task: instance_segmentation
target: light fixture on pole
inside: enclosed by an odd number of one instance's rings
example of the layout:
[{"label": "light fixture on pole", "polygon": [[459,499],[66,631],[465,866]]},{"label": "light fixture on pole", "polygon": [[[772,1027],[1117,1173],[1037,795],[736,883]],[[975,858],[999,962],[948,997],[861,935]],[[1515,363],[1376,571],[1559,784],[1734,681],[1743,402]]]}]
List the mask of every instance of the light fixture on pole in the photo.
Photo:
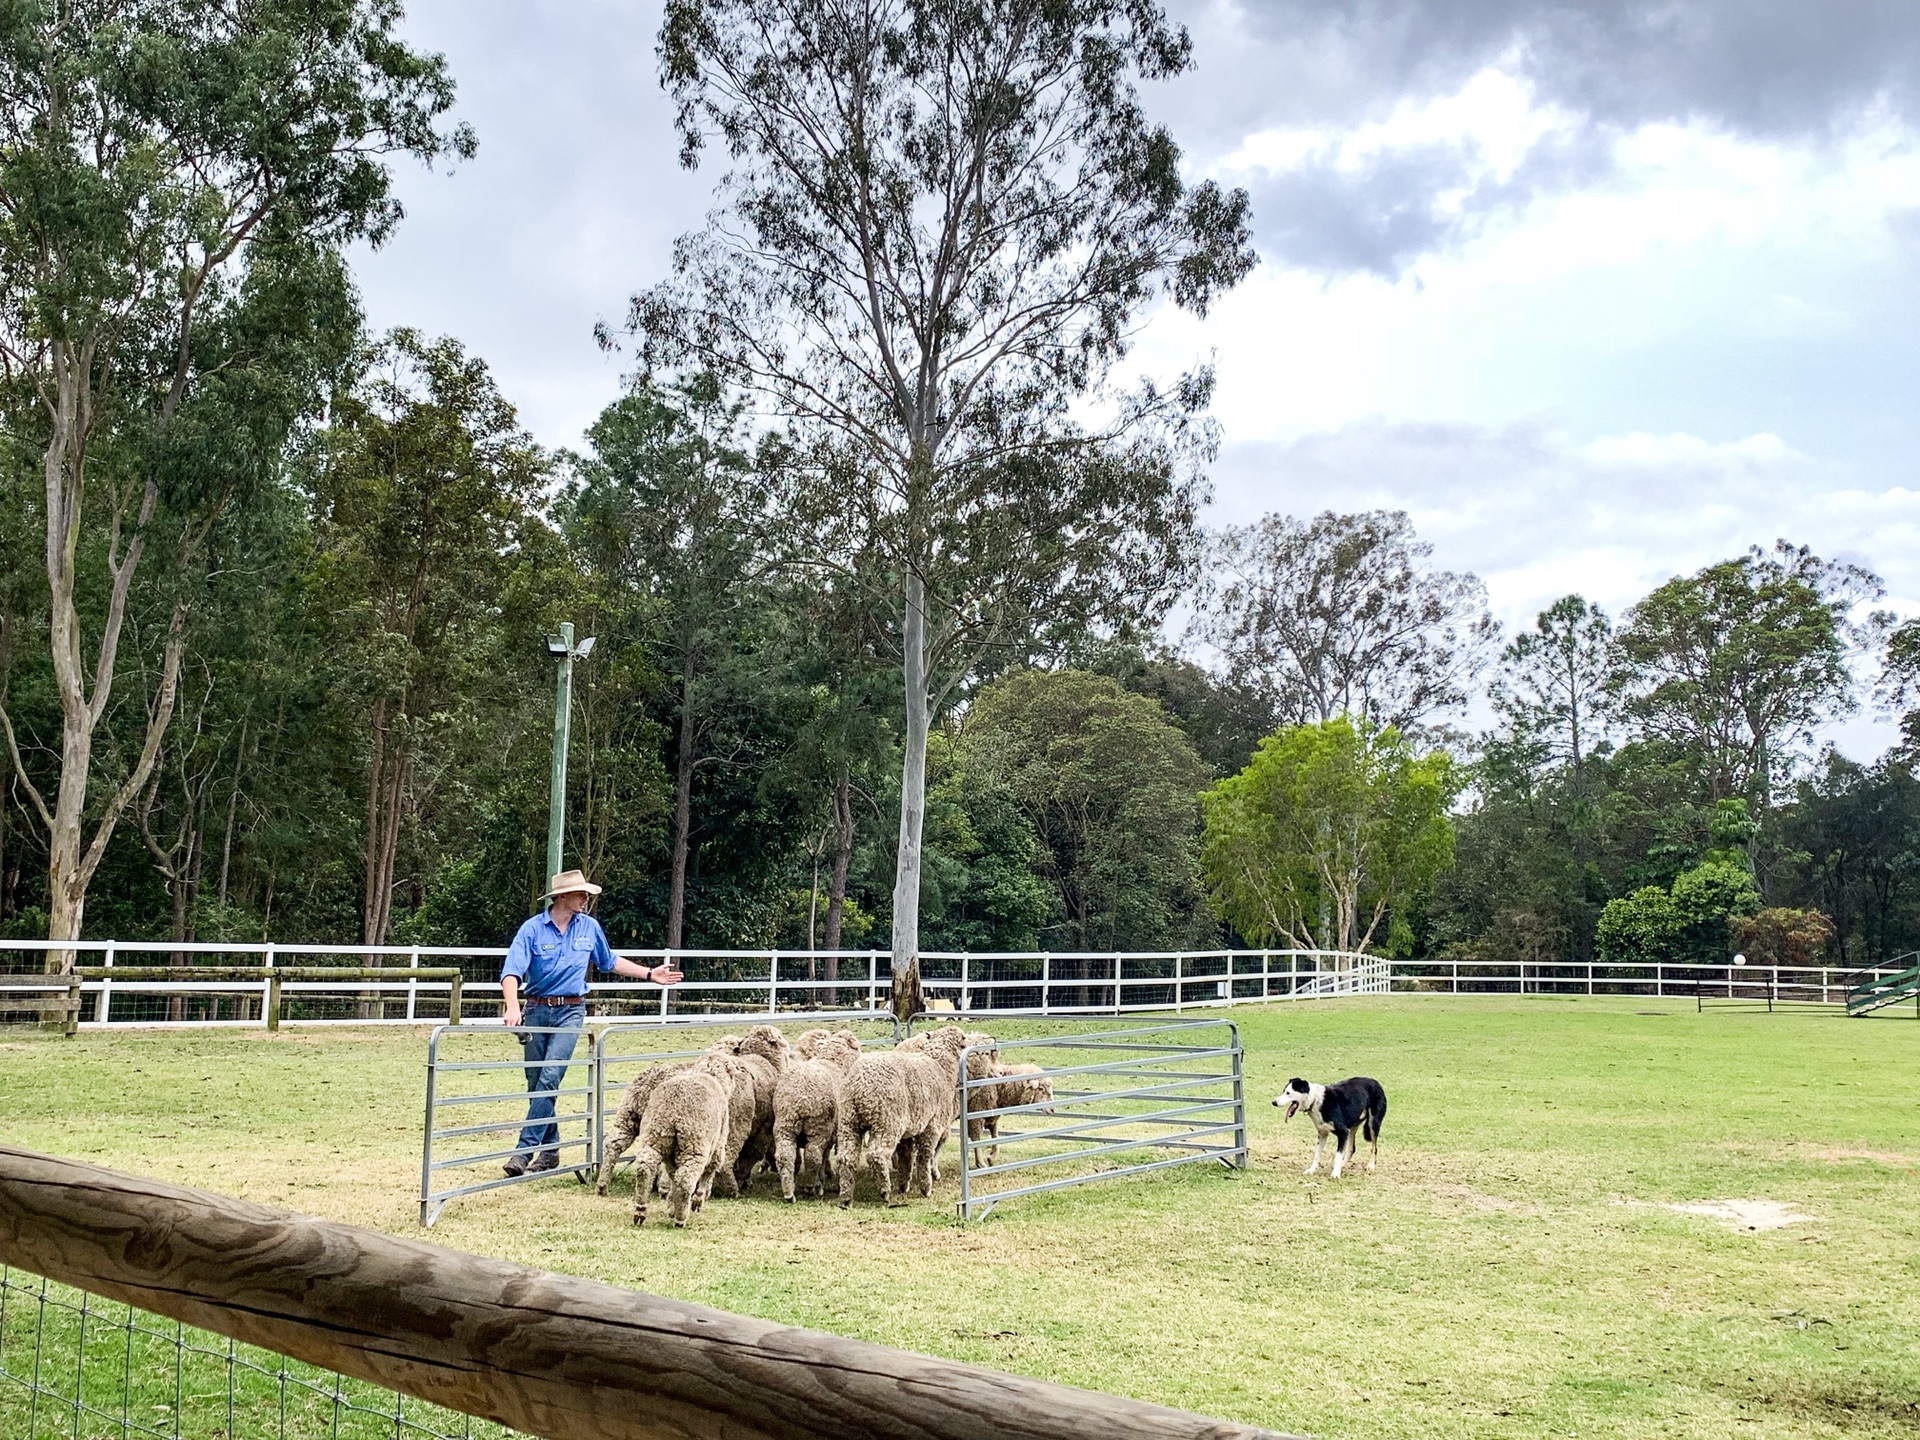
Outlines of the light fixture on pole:
[{"label": "light fixture on pole", "polygon": [[573,662],[591,654],[595,637],[588,637],[575,644],[573,624],[563,621],[559,634],[546,637],[546,649],[558,662],[558,671],[552,759],[550,808],[546,871],[550,877],[562,870],[562,845],[564,826]]}]

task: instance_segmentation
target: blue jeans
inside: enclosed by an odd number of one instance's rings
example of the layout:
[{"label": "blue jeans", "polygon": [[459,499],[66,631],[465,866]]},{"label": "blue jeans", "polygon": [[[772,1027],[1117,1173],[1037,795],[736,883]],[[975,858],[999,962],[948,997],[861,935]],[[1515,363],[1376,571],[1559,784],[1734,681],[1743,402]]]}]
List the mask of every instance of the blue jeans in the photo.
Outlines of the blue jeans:
[{"label": "blue jeans", "polygon": [[518,1146],[523,1158],[538,1150],[551,1149],[558,1144],[558,1126],[552,1123],[557,1099],[551,1092],[561,1087],[585,1018],[585,1004],[579,1003],[561,1005],[529,1003],[523,1011],[523,1024],[530,1027],[562,1027],[550,1033],[540,1030],[526,1032],[523,1039],[526,1084],[530,1095],[525,1126],[519,1133]]}]

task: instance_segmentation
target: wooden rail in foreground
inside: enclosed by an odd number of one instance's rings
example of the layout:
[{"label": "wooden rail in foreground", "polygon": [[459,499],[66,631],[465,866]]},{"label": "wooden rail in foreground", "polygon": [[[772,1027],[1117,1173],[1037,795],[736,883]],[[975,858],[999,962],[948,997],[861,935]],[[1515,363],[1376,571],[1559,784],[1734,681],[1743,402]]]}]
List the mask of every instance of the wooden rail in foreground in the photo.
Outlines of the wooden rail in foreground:
[{"label": "wooden rail in foreground", "polygon": [[551,1440],[1244,1440],[1285,1440],[1274,1432],[787,1326],[487,1258],[0,1145],[0,1261],[167,1317]]}]

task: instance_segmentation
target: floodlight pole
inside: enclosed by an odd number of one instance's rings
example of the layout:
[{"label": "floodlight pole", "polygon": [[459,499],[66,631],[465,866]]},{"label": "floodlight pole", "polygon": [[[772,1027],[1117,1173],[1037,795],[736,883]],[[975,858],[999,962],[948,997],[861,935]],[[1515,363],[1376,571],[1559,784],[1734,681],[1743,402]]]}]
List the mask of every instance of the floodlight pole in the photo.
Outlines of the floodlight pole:
[{"label": "floodlight pole", "polygon": [[562,622],[557,643],[549,637],[548,650],[558,661],[556,704],[551,769],[550,809],[547,854],[547,875],[552,876],[561,870],[571,706],[572,668],[575,657],[574,628],[571,622]]}]

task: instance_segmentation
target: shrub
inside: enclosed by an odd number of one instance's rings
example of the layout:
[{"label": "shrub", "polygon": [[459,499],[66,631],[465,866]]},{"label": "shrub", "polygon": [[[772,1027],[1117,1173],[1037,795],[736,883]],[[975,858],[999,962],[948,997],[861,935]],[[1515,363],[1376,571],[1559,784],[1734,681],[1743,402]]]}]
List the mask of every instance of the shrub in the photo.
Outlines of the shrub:
[{"label": "shrub", "polygon": [[1596,939],[1602,955],[1613,960],[1652,963],[1670,959],[1686,926],[1668,891],[1656,886],[1649,886],[1606,903],[1598,922]]},{"label": "shrub", "polygon": [[1796,966],[1820,964],[1835,933],[1831,920],[1820,911],[1777,907],[1764,909],[1753,915],[1736,917],[1731,922],[1733,944],[1755,964]]}]

